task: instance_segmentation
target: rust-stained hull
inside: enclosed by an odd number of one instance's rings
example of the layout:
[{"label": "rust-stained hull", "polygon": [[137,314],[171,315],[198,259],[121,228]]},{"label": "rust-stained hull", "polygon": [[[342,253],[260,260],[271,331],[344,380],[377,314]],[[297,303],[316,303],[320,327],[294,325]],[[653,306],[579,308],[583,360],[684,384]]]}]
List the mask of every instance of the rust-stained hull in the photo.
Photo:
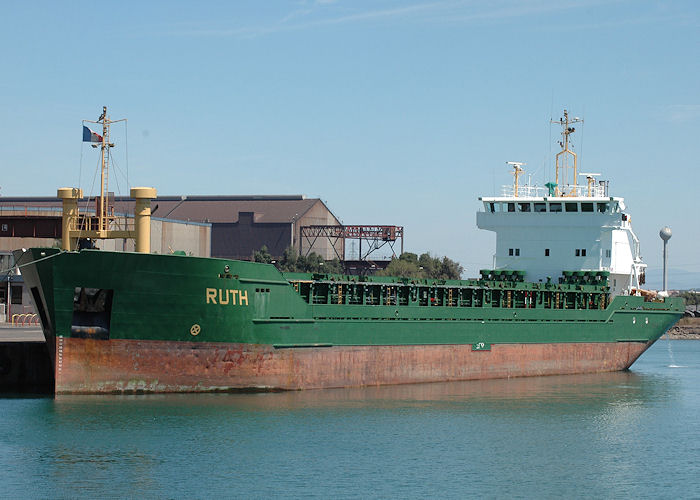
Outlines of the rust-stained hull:
[{"label": "rust-stained hull", "polygon": [[516,344],[497,344],[487,351],[473,351],[471,345],[365,346],[345,346],[277,349],[269,345],[178,342],[146,340],[96,340],[59,337],[56,342],[55,394],[86,393],[190,392],[253,390],[290,390],[465,380],[618,371],[629,367],[653,342],[619,342]]},{"label": "rust-stained hull", "polygon": [[183,392],[250,390],[288,390],[398,384],[614,371],[626,369],[683,314],[683,300],[671,298],[650,302],[635,296],[618,296],[609,301],[607,285],[601,282],[532,283],[487,279],[446,282],[411,282],[403,278],[299,275],[284,276],[272,265],[229,260],[98,251],[59,252],[47,248],[14,252],[33,297],[53,359],[56,393]]}]

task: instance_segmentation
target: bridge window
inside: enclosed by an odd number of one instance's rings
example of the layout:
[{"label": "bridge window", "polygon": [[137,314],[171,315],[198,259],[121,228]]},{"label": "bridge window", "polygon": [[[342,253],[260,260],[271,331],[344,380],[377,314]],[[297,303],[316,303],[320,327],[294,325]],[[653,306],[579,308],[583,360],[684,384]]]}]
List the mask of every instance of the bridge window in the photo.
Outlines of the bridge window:
[{"label": "bridge window", "polygon": [[502,203],[494,202],[489,202],[487,205],[487,210],[490,212],[495,213],[499,213],[503,211],[503,205]]},{"label": "bridge window", "polygon": [[515,212],[515,203],[509,203],[508,202],[507,207],[508,212]]},{"label": "bridge window", "polygon": [[520,212],[530,212],[531,210],[531,204],[529,203],[518,203]]},{"label": "bridge window", "polygon": [[608,208],[608,203],[598,203],[597,206],[599,212],[602,213],[606,213]]},{"label": "bridge window", "polygon": [[581,203],[581,212],[593,212],[593,203]]},{"label": "bridge window", "polygon": [[550,203],[549,207],[549,211],[552,212],[561,212],[562,210],[562,204],[558,202],[556,203]]},{"label": "bridge window", "polygon": [[534,211],[538,213],[541,213],[546,212],[546,203],[534,203]]},{"label": "bridge window", "polygon": [[572,202],[566,202],[565,205],[566,212],[578,212],[578,203]]}]

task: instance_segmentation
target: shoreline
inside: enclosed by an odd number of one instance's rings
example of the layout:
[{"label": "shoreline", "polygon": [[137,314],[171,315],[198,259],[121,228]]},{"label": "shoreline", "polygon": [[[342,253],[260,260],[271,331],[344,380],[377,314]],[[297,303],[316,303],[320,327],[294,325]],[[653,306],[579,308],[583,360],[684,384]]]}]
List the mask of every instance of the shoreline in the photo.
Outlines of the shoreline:
[{"label": "shoreline", "polygon": [[675,325],[664,335],[673,340],[700,340],[700,326],[694,325],[684,325],[679,323]]}]

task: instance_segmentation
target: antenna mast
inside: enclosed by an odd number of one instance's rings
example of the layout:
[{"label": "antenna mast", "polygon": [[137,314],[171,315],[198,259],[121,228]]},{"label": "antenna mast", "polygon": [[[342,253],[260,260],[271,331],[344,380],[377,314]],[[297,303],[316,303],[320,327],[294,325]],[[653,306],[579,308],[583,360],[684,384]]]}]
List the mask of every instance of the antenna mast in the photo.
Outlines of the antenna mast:
[{"label": "antenna mast", "polygon": [[506,162],[507,164],[512,166],[515,170],[511,173],[514,175],[514,197],[518,197],[519,185],[519,177],[523,170],[522,167],[527,164],[523,162]]},{"label": "antenna mast", "polygon": [[[573,158],[573,181],[574,189],[570,191],[569,196],[576,195],[576,190],[575,188],[577,176],[577,155],[569,147],[569,135],[575,132],[575,128],[569,125],[576,123],[583,123],[583,119],[576,117],[570,119],[568,115],[568,111],[564,109],[564,117],[557,121],[552,120],[551,123],[559,123],[562,127],[562,134],[563,140],[558,143],[562,149],[556,156],[555,192],[555,196],[568,196],[559,189],[560,185],[569,185],[567,172],[569,168],[568,160],[569,156]],[[560,181],[560,168],[562,171],[562,176],[563,184]]]},{"label": "antenna mast", "polygon": [[[114,143],[109,143],[110,129],[111,124],[126,120],[124,119],[112,121],[107,115],[107,107],[103,105],[103,111],[97,121],[93,121],[85,120],[86,122],[91,123],[101,124],[103,128],[102,140],[100,144],[101,152],[101,174],[100,195],[97,207],[98,231],[104,231],[108,230],[109,221],[108,190],[109,166],[109,148],[114,147]],[[98,147],[93,144],[92,147]]]}]

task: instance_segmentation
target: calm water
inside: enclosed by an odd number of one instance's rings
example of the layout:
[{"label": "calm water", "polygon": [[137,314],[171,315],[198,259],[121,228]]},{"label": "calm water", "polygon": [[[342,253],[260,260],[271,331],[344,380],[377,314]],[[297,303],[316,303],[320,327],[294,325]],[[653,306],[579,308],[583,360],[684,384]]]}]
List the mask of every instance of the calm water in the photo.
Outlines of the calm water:
[{"label": "calm water", "polygon": [[458,498],[471,497],[700,498],[700,342],[660,340],[626,373],[289,393],[145,396],[97,396],[25,399],[0,398],[0,497],[94,497],[204,498],[213,497],[263,498],[272,496],[330,498]]}]

